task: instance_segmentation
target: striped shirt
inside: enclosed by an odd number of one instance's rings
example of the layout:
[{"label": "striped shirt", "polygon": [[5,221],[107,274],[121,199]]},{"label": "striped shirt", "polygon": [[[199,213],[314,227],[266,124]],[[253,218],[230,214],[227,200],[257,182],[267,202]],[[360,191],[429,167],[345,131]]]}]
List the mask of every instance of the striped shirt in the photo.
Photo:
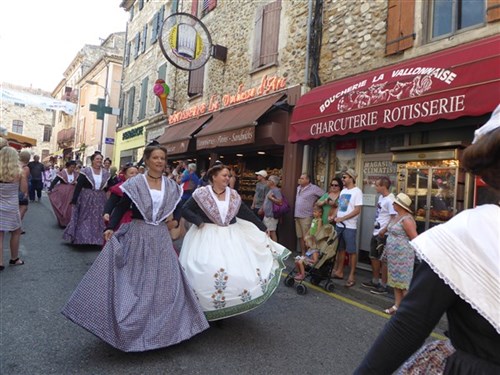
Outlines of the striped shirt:
[{"label": "striped shirt", "polygon": [[315,203],[325,192],[318,186],[311,183],[303,187],[299,185],[297,188],[294,217],[297,218],[307,218],[313,216],[313,207]]}]

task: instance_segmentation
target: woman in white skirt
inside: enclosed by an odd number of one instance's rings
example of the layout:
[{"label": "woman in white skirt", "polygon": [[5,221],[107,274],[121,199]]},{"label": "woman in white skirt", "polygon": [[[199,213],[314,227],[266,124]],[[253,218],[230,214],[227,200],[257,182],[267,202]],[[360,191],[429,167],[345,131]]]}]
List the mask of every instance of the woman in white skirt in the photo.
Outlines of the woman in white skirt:
[{"label": "woman in white skirt", "polygon": [[223,165],[216,165],[207,172],[210,185],[196,189],[190,199],[183,206],[182,215],[186,220],[194,224],[185,236],[180,254],[180,262],[208,320],[213,321],[244,313],[257,307],[268,299],[277,288],[284,265],[283,261],[290,253],[286,248],[271,240],[265,232],[266,228],[260,219],[243,203],[238,193],[229,187],[229,169]]}]

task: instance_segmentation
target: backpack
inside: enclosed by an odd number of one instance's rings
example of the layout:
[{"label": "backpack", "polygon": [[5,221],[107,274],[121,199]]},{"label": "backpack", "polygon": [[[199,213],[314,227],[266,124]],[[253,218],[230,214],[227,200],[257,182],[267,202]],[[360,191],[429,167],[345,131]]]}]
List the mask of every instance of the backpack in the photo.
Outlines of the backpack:
[{"label": "backpack", "polygon": [[287,200],[283,194],[282,195],[282,201],[281,205],[279,205],[273,202],[272,209],[273,207],[273,217],[276,218],[280,218],[290,211],[290,207]]}]

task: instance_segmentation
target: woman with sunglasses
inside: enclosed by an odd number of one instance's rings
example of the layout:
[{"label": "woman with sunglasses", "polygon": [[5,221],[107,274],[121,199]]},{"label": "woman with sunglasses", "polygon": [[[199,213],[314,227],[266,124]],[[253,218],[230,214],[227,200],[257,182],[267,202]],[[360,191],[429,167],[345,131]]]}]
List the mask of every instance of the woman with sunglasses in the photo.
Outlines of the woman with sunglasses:
[{"label": "woman with sunglasses", "polygon": [[328,224],[333,221],[336,215],[338,206],[338,200],[340,196],[340,193],[343,188],[342,178],[336,177],[331,180],[328,192],[319,198],[316,204],[323,208],[323,212],[322,219],[323,224]]}]

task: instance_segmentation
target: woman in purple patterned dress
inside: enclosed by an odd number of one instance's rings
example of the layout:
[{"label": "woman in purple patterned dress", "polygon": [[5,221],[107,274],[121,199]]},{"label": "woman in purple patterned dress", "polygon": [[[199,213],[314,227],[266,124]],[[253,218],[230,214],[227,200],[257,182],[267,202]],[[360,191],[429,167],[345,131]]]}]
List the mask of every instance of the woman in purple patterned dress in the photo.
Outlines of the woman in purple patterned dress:
[{"label": "woman in purple patterned dress", "polygon": [[75,171],[76,161],[69,161],[65,164],[65,168],[60,171],[52,181],[48,189],[49,199],[58,222],[59,226],[66,227],[71,220],[72,208],[71,202],[74,192],[79,173]]},{"label": "woman in purple patterned dress", "polygon": [[102,216],[107,198],[105,190],[110,176],[108,171],[102,167],[103,158],[100,152],[96,151],[91,157],[91,166],[82,169],[78,178],[71,202],[73,206],[71,219],[63,234],[63,239],[75,244],[98,245],[102,246],[104,242],[102,234],[105,229],[105,225]]},{"label": "woman in purple patterned dress", "polygon": [[[144,157],[148,171],[131,178],[121,185],[124,195],[112,212],[108,228],[104,233],[107,243],[61,312],[71,320],[118,349],[128,352],[147,351],[176,344],[201,332],[209,327],[202,310],[179,264],[165,220],[171,215],[182,194],[182,188],[173,180],[163,176],[167,153],[164,147],[157,145],[145,147]],[[121,225],[117,232],[113,233],[121,218],[132,205],[132,221]]]},{"label": "woman in purple patterned dress", "polygon": [[3,245],[4,233],[10,232],[10,249],[11,257],[9,264],[15,266],[25,264],[18,256],[21,231],[21,218],[19,210],[19,190],[26,196],[28,192],[27,180],[19,164],[18,152],[14,148],[7,146],[3,146],[0,151],[0,247],[0,271],[4,269],[3,260]]}]

